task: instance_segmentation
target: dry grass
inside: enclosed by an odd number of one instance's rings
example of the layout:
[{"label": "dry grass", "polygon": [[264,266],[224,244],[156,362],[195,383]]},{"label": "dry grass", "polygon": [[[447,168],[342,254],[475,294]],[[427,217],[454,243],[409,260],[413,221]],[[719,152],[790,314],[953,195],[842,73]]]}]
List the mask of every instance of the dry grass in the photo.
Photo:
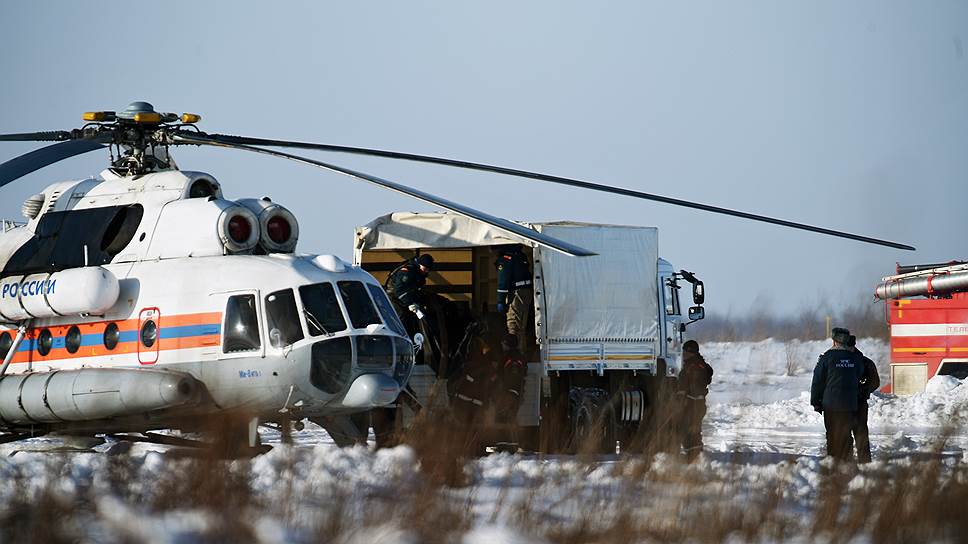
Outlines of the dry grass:
[{"label": "dry grass", "polygon": [[[144,457],[124,454],[95,458],[88,476],[72,457],[45,455],[44,466],[6,462],[1,468],[0,542],[36,542],[117,541],[238,542],[282,540],[302,542],[369,541],[405,537],[418,542],[458,542],[467,531],[480,524],[502,526],[522,536],[564,543],[783,541],[798,538],[804,541],[848,542],[860,536],[879,542],[960,541],[968,531],[968,517],[961,514],[961,505],[968,501],[968,465],[960,458],[943,459],[940,454],[877,463],[859,468],[810,459],[773,463],[768,471],[745,464],[741,458],[689,463],[644,441],[641,452],[603,458],[587,453],[544,463],[539,457],[525,461],[496,457],[506,472],[480,472],[493,463],[476,463],[466,429],[443,420],[440,414],[426,413],[405,436],[420,469],[391,471],[360,484],[351,473],[318,477],[312,463],[315,450],[281,449],[261,464],[257,460],[225,460],[213,455]],[[203,520],[182,530],[177,524],[145,526],[143,520],[172,520],[180,516]],[[151,471],[154,479],[146,480],[147,464],[163,463]],[[166,529],[188,532],[161,539]],[[266,532],[266,520],[271,520],[280,533]],[[29,472],[40,469],[47,476],[40,481]],[[355,455],[373,458],[379,454],[355,450]]]}]

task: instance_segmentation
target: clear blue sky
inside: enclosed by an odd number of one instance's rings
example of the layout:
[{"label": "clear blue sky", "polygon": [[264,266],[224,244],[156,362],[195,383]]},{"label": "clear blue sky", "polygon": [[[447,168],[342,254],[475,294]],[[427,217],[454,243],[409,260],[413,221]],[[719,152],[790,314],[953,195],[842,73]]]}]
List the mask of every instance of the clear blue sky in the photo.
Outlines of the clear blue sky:
[{"label": "clear blue sky", "polygon": [[[707,279],[707,306],[711,312],[791,311],[820,297],[854,303],[899,261],[917,263],[968,257],[968,57],[968,3],[962,2],[581,2],[305,2],[301,3],[193,2],[7,2],[0,3],[0,133],[78,127],[83,110],[123,108],[130,100],[147,99],[160,110],[200,112],[203,130],[394,149],[486,162],[587,179],[900,241],[919,247],[918,253],[903,252],[629,199],[480,174],[380,160],[329,155],[328,159],[514,219],[583,221],[659,226],[662,256]],[[182,168],[212,172],[231,198],[268,195],[291,208],[301,221],[301,251],[351,255],[352,228],[390,211],[433,209],[412,200],[298,165],[234,151],[183,149],[175,156]],[[106,166],[106,157],[94,152],[30,175],[1,190],[0,216],[18,218],[22,200],[51,181],[84,177]],[[27,144],[3,144],[0,160],[34,148]]]}]

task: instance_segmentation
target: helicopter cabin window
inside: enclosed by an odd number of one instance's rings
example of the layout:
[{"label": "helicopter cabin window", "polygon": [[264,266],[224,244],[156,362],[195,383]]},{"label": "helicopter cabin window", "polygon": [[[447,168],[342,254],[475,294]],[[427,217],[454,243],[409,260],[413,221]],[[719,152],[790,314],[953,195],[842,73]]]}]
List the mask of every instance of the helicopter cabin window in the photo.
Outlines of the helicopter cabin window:
[{"label": "helicopter cabin window", "polygon": [[367,287],[371,294],[384,321],[389,327],[393,331],[403,336],[408,336],[403,325],[382,288],[377,285],[367,283]]},{"label": "helicopter cabin window", "polygon": [[4,333],[0,333],[0,356],[6,357],[7,354],[12,346],[13,340],[10,333],[6,331],[2,332]]},{"label": "helicopter cabin window", "polygon": [[308,331],[311,336],[330,335],[336,332],[345,330],[347,327],[332,284],[328,283],[320,283],[318,284],[306,285],[299,288],[299,293],[302,300],[304,315],[307,323]]},{"label": "helicopter cabin window", "polygon": [[113,322],[106,325],[103,335],[103,345],[108,350],[114,350],[118,345],[120,338],[120,330],[118,324]]},{"label": "helicopter cabin window", "polygon": [[267,322],[269,333],[269,339],[272,346],[278,348],[290,345],[304,338],[298,312],[296,306],[294,293],[292,289],[286,289],[269,294],[265,300]]},{"label": "helicopter cabin window", "polygon": [[153,347],[158,338],[158,327],[154,320],[150,320],[145,321],[141,328],[140,335],[142,345],[148,348]]},{"label": "helicopter cabin window", "polygon": [[372,324],[382,324],[380,318],[366,290],[361,282],[355,281],[340,281],[338,284],[341,296],[348,311],[353,328],[364,328]]},{"label": "helicopter cabin window", "polygon": [[680,310],[678,296],[678,289],[671,285],[670,280],[666,279],[663,283],[664,284],[665,306],[667,315],[680,315]]},{"label": "helicopter cabin window", "polygon": [[45,356],[49,354],[52,348],[53,340],[52,334],[49,329],[45,328],[40,333],[37,340],[37,351],[41,356]]},{"label": "helicopter cabin window", "polygon": [[78,325],[72,325],[69,329],[65,337],[65,347],[70,354],[77,353],[81,346],[82,338]]},{"label": "helicopter cabin window", "polygon": [[231,296],[228,300],[225,315],[223,346],[223,353],[230,353],[257,350],[261,348],[256,301],[254,294]]}]

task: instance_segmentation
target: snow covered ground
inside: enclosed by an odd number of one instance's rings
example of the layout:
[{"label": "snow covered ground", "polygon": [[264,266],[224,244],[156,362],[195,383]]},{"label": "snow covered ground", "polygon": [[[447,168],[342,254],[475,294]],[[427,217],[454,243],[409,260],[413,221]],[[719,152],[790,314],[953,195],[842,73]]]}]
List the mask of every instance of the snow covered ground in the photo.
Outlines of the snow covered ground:
[{"label": "snow covered ground", "polygon": [[[819,355],[829,348],[829,341],[785,342],[767,340],[762,342],[712,343],[704,346],[704,355],[716,371],[709,399],[709,409],[704,425],[707,449],[720,452],[743,451],[767,451],[816,456],[823,454],[823,419],[808,403],[813,368]],[[869,401],[869,422],[874,456],[891,456],[930,449],[941,431],[948,425],[963,426],[968,420],[968,387],[961,387],[961,382],[951,377],[938,377],[930,381],[927,392],[909,397],[899,397],[875,393]],[[888,344],[877,339],[861,339],[857,346],[877,364],[883,385],[888,381]],[[949,440],[946,452],[959,453],[968,447],[968,437],[957,431]]]},{"label": "snow covered ground", "polygon": [[[51,445],[51,438],[0,446],[0,513],[7,522],[0,529],[0,540],[56,540],[59,533],[90,541],[188,542],[222,540],[273,542],[337,540],[349,542],[413,542],[434,541],[495,542],[675,540],[713,541],[778,540],[812,541],[823,515],[825,474],[837,473],[823,457],[823,423],[809,405],[810,378],[817,356],[827,348],[827,342],[705,343],[702,352],[716,371],[704,428],[706,454],[691,466],[662,453],[654,459],[603,457],[586,460],[568,456],[494,455],[473,461],[466,466],[469,485],[454,487],[432,485],[412,448],[403,447],[378,451],[337,448],[321,429],[312,425],[294,435],[294,446],[282,446],[276,433],[264,435],[275,449],[250,461],[203,465],[160,446],[104,444],[96,453],[43,453],[29,450]],[[854,503],[872,503],[899,480],[912,487],[919,478],[937,477],[916,489],[945,489],[944,481],[962,481],[968,441],[959,428],[942,448],[934,445],[946,426],[964,424],[968,387],[953,378],[936,378],[925,393],[905,398],[876,394],[869,407],[875,462],[846,473],[843,491],[858,497]],[[882,341],[862,340],[859,347],[886,372],[887,347]],[[858,541],[876,540],[877,528],[891,520],[877,519],[855,527]],[[935,472],[915,468],[924,458],[937,459]],[[932,505],[930,492],[921,501]],[[699,520],[707,525],[697,533]]]}]

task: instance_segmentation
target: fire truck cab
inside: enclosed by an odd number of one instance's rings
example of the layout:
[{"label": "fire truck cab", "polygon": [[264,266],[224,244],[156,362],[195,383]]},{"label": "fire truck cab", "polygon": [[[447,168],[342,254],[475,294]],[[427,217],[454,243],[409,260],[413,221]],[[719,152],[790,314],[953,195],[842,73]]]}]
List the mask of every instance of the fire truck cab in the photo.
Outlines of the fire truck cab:
[{"label": "fire truck cab", "polygon": [[968,262],[953,262],[944,264],[898,266],[896,275],[884,277],[876,289],[875,296],[887,303],[886,315],[890,330],[890,366],[891,384],[883,390],[899,395],[908,395],[924,391],[928,380],[937,375],[951,375],[960,379],[968,378]]}]

